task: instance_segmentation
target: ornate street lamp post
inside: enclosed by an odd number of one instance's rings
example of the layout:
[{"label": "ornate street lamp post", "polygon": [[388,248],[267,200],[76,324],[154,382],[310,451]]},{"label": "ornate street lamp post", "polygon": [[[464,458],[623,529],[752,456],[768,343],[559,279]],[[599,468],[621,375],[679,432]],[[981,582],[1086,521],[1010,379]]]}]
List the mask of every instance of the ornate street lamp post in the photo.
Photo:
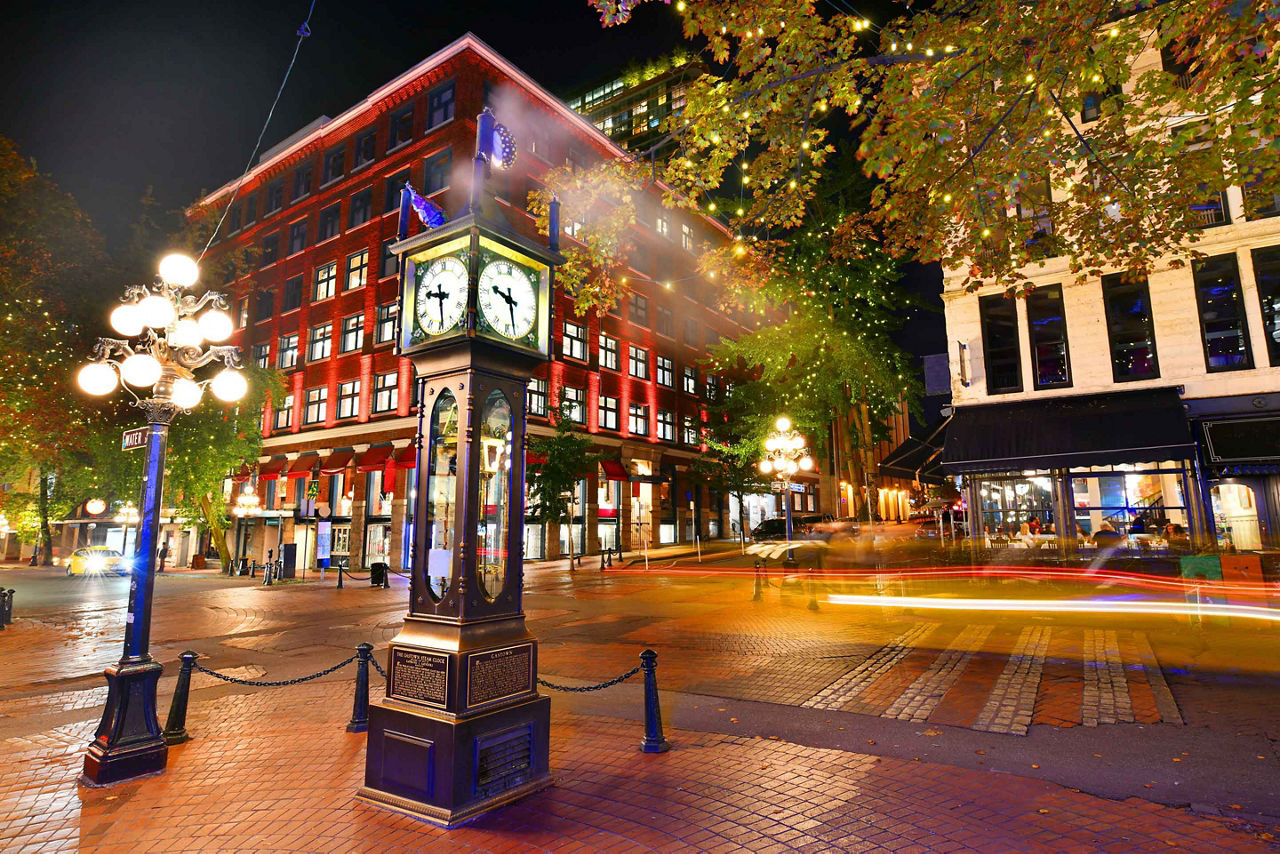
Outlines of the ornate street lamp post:
[{"label": "ornate street lamp post", "polygon": [[[169,424],[179,412],[192,410],[200,401],[207,386],[223,402],[237,402],[247,391],[236,346],[205,346],[205,342],[225,341],[234,329],[223,295],[208,292],[199,297],[184,293],[199,277],[194,260],[177,254],[163,258],[153,284],[129,286],[109,321],[121,338],[100,338],[94,348],[94,360],[80,369],[77,379],[81,389],[92,395],[106,395],[122,384],[146,418],[148,451],[140,501],[141,515],[134,552],[123,656],[105,671],[109,691],[101,722],[86,753],[82,783],[103,785],[163,770],[168,755],[156,714],[156,686],[163,667],[149,655],[149,637]],[[212,363],[222,363],[223,369],[210,378],[197,379],[194,372]],[[133,389],[145,389],[149,396],[143,399]]]},{"label": "ornate street lamp post", "polygon": [[254,517],[261,513],[260,500],[256,491],[256,467],[250,481],[246,481],[242,489],[236,496],[236,500],[231,512],[237,519],[237,545],[235,562],[227,570],[227,575],[236,575],[236,566],[242,558],[247,539],[246,524],[245,519]]},{"label": "ornate street lamp post", "polygon": [[775,423],[775,431],[771,432],[765,442],[766,455],[758,464],[762,473],[774,475],[783,484],[783,500],[785,509],[787,549],[786,566],[796,566],[792,548],[793,534],[790,482],[793,475],[802,470],[809,471],[814,467],[813,459],[808,455],[805,437],[792,429],[792,424],[786,416],[780,416]]}]

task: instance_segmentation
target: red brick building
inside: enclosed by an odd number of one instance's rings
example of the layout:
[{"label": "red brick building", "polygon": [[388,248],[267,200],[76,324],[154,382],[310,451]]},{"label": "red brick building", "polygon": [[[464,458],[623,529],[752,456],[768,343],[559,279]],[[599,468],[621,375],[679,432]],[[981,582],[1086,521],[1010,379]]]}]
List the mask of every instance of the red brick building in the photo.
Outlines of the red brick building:
[{"label": "red brick building", "polygon": [[[298,565],[314,566],[317,544],[358,568],[379,560],[403,566],[407,502],[413,483],[411,442],[416,426],[413,366],[393,353],[398,270],[387,248],[396,236],[399,188],[406,179],[451,215],[463,206],[469,186],[477,113],[490,104],[518,138],[519,154],[513,169],[495,173],[486,190],[498,200],[487,207],[521,232],[536,234],[524,202],[544,171],[564,163],[585,166],[599,159],[626,155],[614,142],[475,37],[468,34],[399,76],[336,118],[321,118],[265,153],[244,181],[205,267],[213,271],[233,246],[258,249],[257,268],[228,282],[238,326],[236,339],[248,359],[279,368],[286,377],[286,394],[264,412],[264,451],[255,478],[264,513],[240,523],[235,544],[240,553],[262,561],[279,544],[296,544]],[[576,317],[570,301],[558,294],[553,331],[555,358],[530,385],[531,433],[548,430],[544,414],[563,388],[608,461],[579,485],[580,515],[573,526],[576,553],[619,544],[624,548],[730,535],[729,501],[689,478],[688,463],[697,453],[705,401],[719,393],[717,378],[703,375],[699,366],[710,344],[742,331],[737,321],[716,309],[713,288],[695,272],[701,249],[730,237],[716,221],[662,208],[656,191],[640,200],[628,294],[614,313]],[[556,557],[567,544],[567,531],[547,531],[530,524],[525,540],[527,557]],[[577,227],[572,210],[563,211],[564,242],[569,245]],[[203,201],[223,205],[236,185],[230,182]]]}]

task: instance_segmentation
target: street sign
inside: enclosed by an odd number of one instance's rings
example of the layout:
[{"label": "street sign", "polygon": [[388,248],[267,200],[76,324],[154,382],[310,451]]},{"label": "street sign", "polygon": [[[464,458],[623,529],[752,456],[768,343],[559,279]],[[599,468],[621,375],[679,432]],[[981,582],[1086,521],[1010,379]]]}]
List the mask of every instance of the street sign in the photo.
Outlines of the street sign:
[{"label": "street sign", "polygon": [[149,427],[145,426],[124,431],[122,435],[122,450],[128,450],[145,447],[147,444],[149,432]]},{"label": "street sign", "polygon": [[781,493],[786,491],[786,484],[781,481],[772,481],[771,484],[771,491],[775,493]]}]

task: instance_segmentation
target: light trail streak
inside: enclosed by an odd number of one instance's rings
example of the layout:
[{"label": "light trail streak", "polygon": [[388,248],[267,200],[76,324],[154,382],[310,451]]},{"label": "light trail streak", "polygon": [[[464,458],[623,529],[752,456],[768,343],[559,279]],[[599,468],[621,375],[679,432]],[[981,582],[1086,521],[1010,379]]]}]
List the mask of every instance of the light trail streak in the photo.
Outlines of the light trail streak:
[{"label": "light trail streak", "polygon": [[858,605],[877,607],[900,607],[916,609],[1071,613],[1238,617],[1280,623],[1280,611],[1253,606],[1212,603],[1166,602],[1118,602],[1110,600],[1012,600],[977,598],[946,599],[916,596],[829,594],[826,598],[831,604]]}]

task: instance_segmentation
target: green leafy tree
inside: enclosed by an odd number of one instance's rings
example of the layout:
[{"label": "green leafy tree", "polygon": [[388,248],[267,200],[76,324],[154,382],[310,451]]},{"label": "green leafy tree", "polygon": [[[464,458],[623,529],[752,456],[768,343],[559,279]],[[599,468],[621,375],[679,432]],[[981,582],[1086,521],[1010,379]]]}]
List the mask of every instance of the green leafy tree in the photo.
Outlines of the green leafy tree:
[{"label": "green leafy tree", "polygon": [[738,530],[747,533],[743,499],[745,495],[769,490],[769,481],[761,475],[758,465],[764,454],[765,431],[762,422],[754,416],[772,402],[760,399],[765,387],[757,383],[739,383],[726,388],[724,397],[708,407],[709,420],[702,433],[708,451],[694,458],[691,466],[696,479],[705,481],[718,492],[739,496]]},{"label": "green leafy tree", "polygon": [[[565,398],[562,388],[556,407],[549,415],[553,431],[550,436],[530,438],[529,445],[530,453],[544,461],[529,465],[527,476],[529,503],[526,514],[540,524],[571,525],[574,514],[576,488],[579,481],[598,465],[602,455],[592,452],[592,440],[576,427],[572,417],[572,405]],[[573,567],[574,547],[571,530],[569,538],[570,567]]]}]

